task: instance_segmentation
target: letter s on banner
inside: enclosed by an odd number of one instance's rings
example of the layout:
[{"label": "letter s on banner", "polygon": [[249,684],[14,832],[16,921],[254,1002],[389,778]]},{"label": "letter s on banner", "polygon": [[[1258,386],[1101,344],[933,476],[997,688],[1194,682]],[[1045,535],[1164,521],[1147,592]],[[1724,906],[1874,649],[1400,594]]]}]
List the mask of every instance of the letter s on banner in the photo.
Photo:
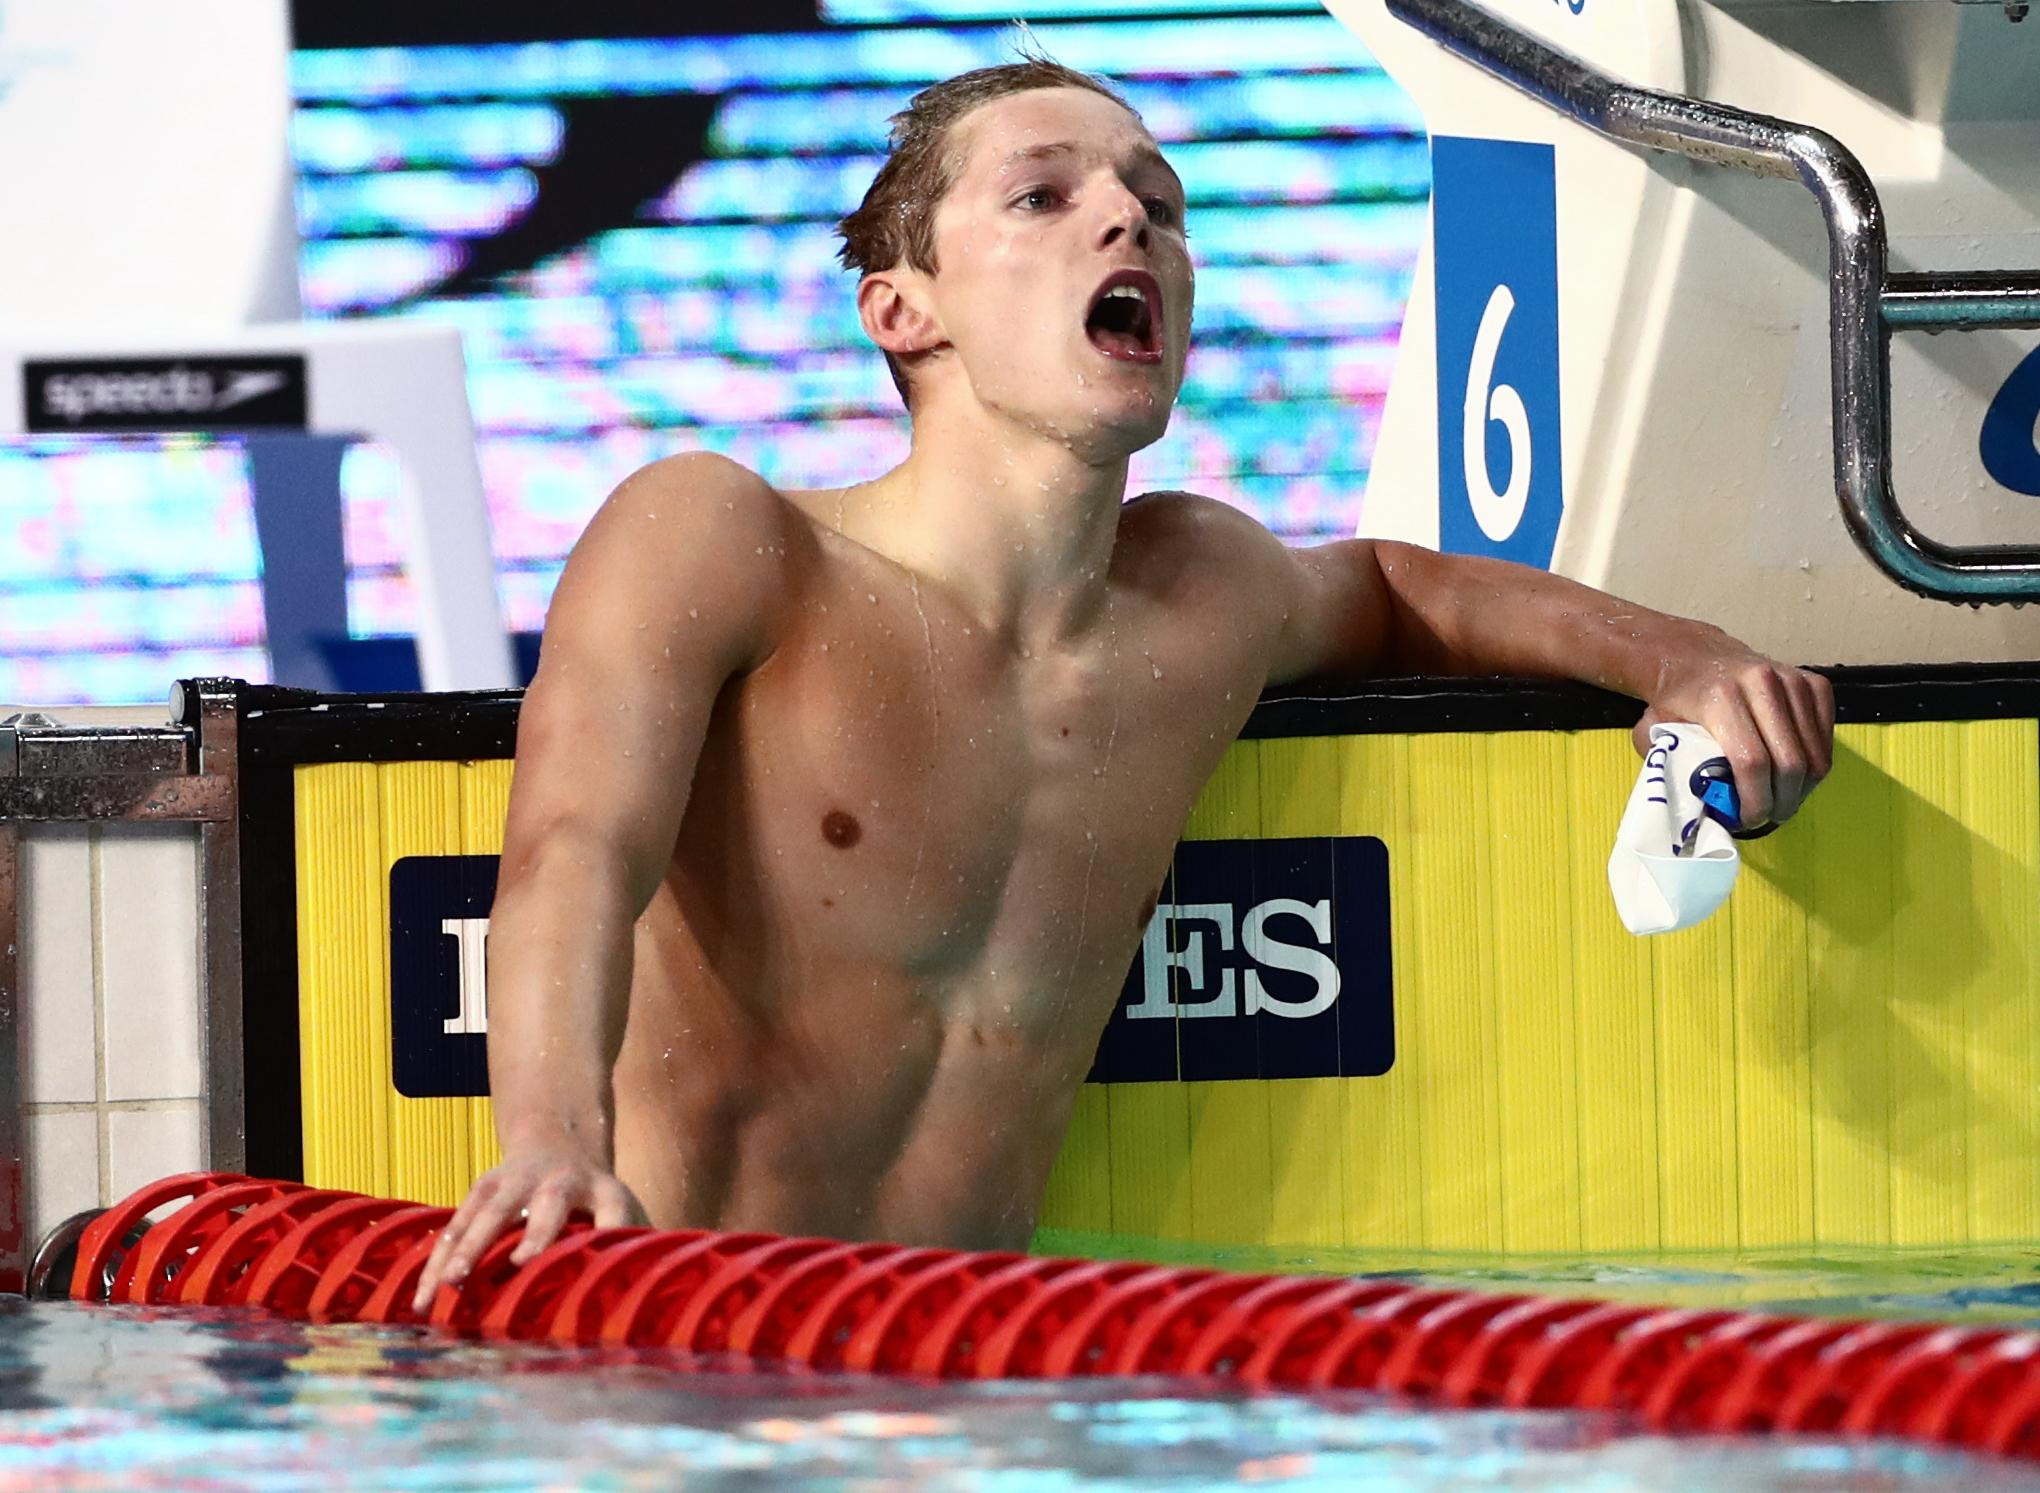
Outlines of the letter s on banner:
[{"label": "letter s on banner", "polygon": [[1319,945],[1329,946],[1333,941],[1330,899],[1307,903],[1291,898],[1276,898],[1255,906],[1243,921],[1242,946],[1255,964],[1308,975],[1315,983],[1315,993],[1302,1000],[1289,1000],[1270,995],[1256,970],[1249,967],[1244,976],[1246,1013],[1252,1015],[1262,1011],[1294,1019],[1306,1019],[1328,1010],[1340,994],[1341,978],[1337,964],[1318,947],[1283,942],[1267,934],[1266,925],[1274,917],[1286,915],[1304,919]]}]

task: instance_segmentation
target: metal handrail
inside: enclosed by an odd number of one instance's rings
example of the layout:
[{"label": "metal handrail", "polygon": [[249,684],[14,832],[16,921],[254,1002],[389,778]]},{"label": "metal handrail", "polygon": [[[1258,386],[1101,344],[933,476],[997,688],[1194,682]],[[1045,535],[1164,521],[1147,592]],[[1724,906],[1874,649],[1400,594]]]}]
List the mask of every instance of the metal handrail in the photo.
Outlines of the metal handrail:
[{"label": "metal handrail", "polygon": [[1888,270],[1885,219],[1875,187],[1850,150],[1816,128],[1681,95],[1624,85],[1467,0],[1385,0],[1389,13],[1513,87],[1608,137],[1766,176],[1798,180],[1817,198],[1830,240],[1831,379],[1836,490],[1846,526],[1868,558],[1902,587],[1935,599],[1976,603],[2040,600],[2040,546],[1950,546],[1919,533],[1899,507],[1891,486],[1889,338],[1892,331],[2040,327],[2040,273],[1895,274]]}]

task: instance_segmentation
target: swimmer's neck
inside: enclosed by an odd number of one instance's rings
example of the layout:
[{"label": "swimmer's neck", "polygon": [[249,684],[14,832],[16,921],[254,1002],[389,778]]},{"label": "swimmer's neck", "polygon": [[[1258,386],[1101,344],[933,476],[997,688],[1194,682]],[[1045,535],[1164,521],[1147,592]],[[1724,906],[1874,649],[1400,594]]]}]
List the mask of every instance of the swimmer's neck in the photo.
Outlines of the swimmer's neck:
[{"label": "swimmer's neck", "polygon": [[1079,635],[1102,616],[1116,530],[1127,483],[1128,457],[1123,451],[1087,451],[1056,436],[973,411],[923,411],[917,414],[910,454],[897,468],[844,494],[839,525],[847,536],[947,591],[995,634],[1006,636],[1021,650],[1049,647]]}]

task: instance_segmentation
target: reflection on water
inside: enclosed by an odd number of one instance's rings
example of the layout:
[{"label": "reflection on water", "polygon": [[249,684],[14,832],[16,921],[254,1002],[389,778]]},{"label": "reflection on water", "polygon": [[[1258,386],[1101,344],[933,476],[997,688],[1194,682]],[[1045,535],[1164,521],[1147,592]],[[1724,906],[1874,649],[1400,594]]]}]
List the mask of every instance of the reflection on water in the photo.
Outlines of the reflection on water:
[{"label": "reflection on water", "polygon": [[1833,1317],[1906,1319],[2040,1328],[2040,1247],[1975,1246],[1958,1249],[1830,1245],[1819,1250],[1661,1251],[1631,1258],[1405,1251],[1327,1247],[1217,1247],[1042,1229],[1032,1242],[1037,1253],[1210,1266],[1243,1272],[1390,1275],[1440,1287],[1572,1296],[1678,1307],[1715,1307]]},{"label": "reflection on water", "polygon": [[389,1490],[944,1487],[1028,1493],[1049,1489],[1226,1486],[1345,1489],[2040,1489],[2040,1471],[1886,1443],[1681,1440],[1629,1435],[1607,1420],[1574,1414],[1428,1413],[1365,1396],[1251,1396],[1161,1379],[961,1385],[731,1370],[709,1372],[674,1354],[471,1344],[410,1330],[306,1326],[222,1310],[173,1311],[38,1304],[0,1312],[0,1493],[23,1489]]}]

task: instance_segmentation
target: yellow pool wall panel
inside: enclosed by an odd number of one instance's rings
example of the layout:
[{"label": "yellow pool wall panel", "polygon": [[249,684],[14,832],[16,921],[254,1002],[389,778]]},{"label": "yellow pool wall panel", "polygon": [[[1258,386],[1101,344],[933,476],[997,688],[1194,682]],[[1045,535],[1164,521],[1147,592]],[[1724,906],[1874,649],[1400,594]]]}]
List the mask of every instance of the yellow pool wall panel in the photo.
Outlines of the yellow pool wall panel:
[{"label": "yellow pool wall panel", "polygon": [[389,869],[404,856],[428,854],[500,854],[511,772],[509,761],[318,765],[296,769],[301,1102],[306,1181],[315,1184],[444,1205],[457,1204],[472,1179],[500,1159],[488,1098],[412,1098],[398,1094],[391,1079]]},{"label": "yellow pool wall panel", "polygon": [[[1605,882],[1606,851],[1638,764],[1626,731],[1438,733],[1244,741],[1235,745],[1193,811],[1188,839],[1375,835],[1388,847],[1396,1060],[1382,1078],[1086,1085],[1045,1197],[1044,1228],[1199,1244],[1555,1255],[1853,1246],[1948,1246],[2040,1240],[2040,1007],[2034,944],[2040,927],[2040,731],[2032,719],[1843,726],[1833,775],[1786,830],[1743,846],[1744,871],[1726,908],[1694,929],[1642,940],[1620,927]],[[404,1099],[390,1083],[388,882],[402,855],[500,852],[508,762],[313,765],[296,770],[305,1175],[310,1182],[450,1203],[497,1157],[487,1099]]]}]

